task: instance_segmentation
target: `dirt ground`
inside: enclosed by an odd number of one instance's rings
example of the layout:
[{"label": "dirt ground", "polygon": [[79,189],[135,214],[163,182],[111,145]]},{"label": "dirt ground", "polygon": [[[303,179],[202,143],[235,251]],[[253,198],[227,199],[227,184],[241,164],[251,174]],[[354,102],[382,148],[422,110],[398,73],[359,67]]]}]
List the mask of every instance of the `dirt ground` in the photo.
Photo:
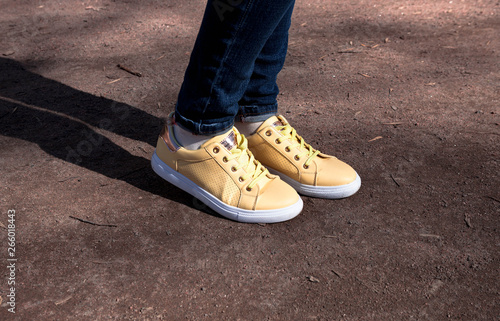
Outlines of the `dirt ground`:
[{"label": "dirt ground", "polygon": [[[496,0],[337,1],[297,0],[290,36],[289,54],[280,78],[280,110],[309,143],[352,164],[362,178],[362,188],[354,197],[335,201],[304,197],[304,210],[297,218],[281,224],[255,225],[235,223],[209,212],[196,199],[156,177],[148,164],[164,117],[172,111],[204,8],[204,0],[110,0],[24,1],[3,0],[0,5],[0,320],[471,320],[500,320],[500,188],[499,172],[500,140],[500,2]],[[116,67],[120,64],[143,75],[139,77]],[[15,219],[15,229],[9,229],[9,212]],[[15,244],[8,244],[8,234],[15,233]],[[15,298],[15,314],[8,311]],[[14,277],[8,267],[15,263]]]}]

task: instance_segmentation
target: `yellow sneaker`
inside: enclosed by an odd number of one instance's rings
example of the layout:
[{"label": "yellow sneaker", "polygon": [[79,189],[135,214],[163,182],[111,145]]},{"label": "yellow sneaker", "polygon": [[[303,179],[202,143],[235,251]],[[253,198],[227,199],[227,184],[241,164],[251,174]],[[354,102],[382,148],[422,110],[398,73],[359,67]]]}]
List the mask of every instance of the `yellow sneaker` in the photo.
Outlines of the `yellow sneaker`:
[{"label": "yellow sneaker", "polygon": [[283,116],[273,116],[268,119],[257,129],[256,133],[248,137],[248,146],[257,159],[273,173],[279,175],[282,179],[293,187],[301,194],[309,196],[332,199],[344,198],[352,195],[358,191],[361,185],[361,179],[353,168],[335,157],[323,154],[309,145],[304,140],[286,120]]},{"label": "yellow sneaker", "polygon": [[197,198],[216,212],[225,217],[239,222],[256,223],[272,223],[286,221],[298,215],[302,211],[303,203],[296,191],[277,176],[272,174],[258,161],[254,157],[247,147],[247,139],[234,128],[224,134],[212,138],[206,142],[197,150],[188,150],[180,146],[175,140],[173,133],[173,125],[171,121],[163,130],[158,139],[157,146],[151,161],[153,170],[161,177]]}]

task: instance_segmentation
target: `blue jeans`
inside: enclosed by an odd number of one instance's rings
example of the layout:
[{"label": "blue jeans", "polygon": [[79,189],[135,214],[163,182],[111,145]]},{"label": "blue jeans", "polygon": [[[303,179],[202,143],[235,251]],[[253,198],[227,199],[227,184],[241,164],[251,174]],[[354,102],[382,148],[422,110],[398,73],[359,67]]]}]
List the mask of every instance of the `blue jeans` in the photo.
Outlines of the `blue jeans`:
[{"label": "blue jeans", "polygon": [[176,122],[182,127],[196,134],[208,135],[222,133],[233,126],[235,119],[242,121],[262,121],[277,112],[277,96],[279,91],[276,82],[277,74],[281,71],[286,57],[288,42],[288,32],[295,0],[209,0],[177,101],[175,116]]}]

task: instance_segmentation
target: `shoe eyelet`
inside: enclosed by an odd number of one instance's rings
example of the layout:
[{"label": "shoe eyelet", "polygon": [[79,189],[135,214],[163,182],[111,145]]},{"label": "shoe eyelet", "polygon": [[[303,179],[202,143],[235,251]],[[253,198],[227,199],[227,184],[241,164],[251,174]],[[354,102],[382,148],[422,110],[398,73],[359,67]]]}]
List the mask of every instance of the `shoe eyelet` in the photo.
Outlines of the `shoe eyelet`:
[{"label": "shoe eyelet", "polygon": [[231,170],[232,172],[236,172],[237,170],[237,168],[233,166],[232,168],[231,166]]},{"label": "shoe eyelet", "polygon": [[294,158],[296,161],[299,161],[300,159],[301,158],[297,156],[299,155],[295,155]]},{"label": "shoe eyelet", "polygon": [[214,146],[213,151],[215,154],[219,153],[220,150],[219,147],[215,147]]},{"label": "shoe eyelet", "polygon": [[280,142],[279,139],[276,139],[275,142],[277,144],[281,144],[281,140]]},{"label": "shoe eyelet", "polygon": [[246,191],[252,191],[252,188],[251,188],[247,186],[246,189]]},{"label": "shoe eyelet", "polygon": [[291,150],[288,146],[286,148],[285,146],[285,151],[288,152],[292,151]]},{"label": "shoe eyelet", "polygon": [[272,134],[271,130],[267,130],[269,131],[266,131],[265,135],[267,136],[271,136]]},{"label": "shoe eyelet", "polygon": [[227,157],[224,156],[222,160],[224,163],[227,163],[228,161]]},{"label": "shoe eyelet", "polygon": [[309,165],[304,164],[303,167],[304,169],[308,169],[309,167]]},{"label": "shoe eyelet", "polygon": [[244,179],[241,177],[239,177],[239,182],[244,182]]}]

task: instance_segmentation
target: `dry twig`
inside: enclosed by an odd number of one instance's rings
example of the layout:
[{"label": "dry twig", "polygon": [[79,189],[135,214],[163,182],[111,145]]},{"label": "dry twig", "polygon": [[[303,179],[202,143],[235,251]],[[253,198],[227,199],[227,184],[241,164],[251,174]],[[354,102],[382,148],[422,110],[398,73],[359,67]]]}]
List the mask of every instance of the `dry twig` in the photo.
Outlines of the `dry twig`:
[{"label": "dry twig", "polygon": [[138,72],[132,70],[122,65],[118,64],[117,67],[129,73],[138,77],[142,77],[142,74]]},{"label": "dry twig", "polygon": [[117,225],[107,224],[102,224],[96,223],[72,216],[68,216],[71,218],[81,222],[97,226],[112,227],[117,227]]},{"label": "dry twig", "polygon": [[378,136],[374,138],[368,141],[368,142],[372,142],[383,138],[383,136]]},{"label": "dry twig", "polygon": [[390,174],[390,176],[391,178],[398,187],[402,187],[400,185],[396,180],[392,174]]}]

